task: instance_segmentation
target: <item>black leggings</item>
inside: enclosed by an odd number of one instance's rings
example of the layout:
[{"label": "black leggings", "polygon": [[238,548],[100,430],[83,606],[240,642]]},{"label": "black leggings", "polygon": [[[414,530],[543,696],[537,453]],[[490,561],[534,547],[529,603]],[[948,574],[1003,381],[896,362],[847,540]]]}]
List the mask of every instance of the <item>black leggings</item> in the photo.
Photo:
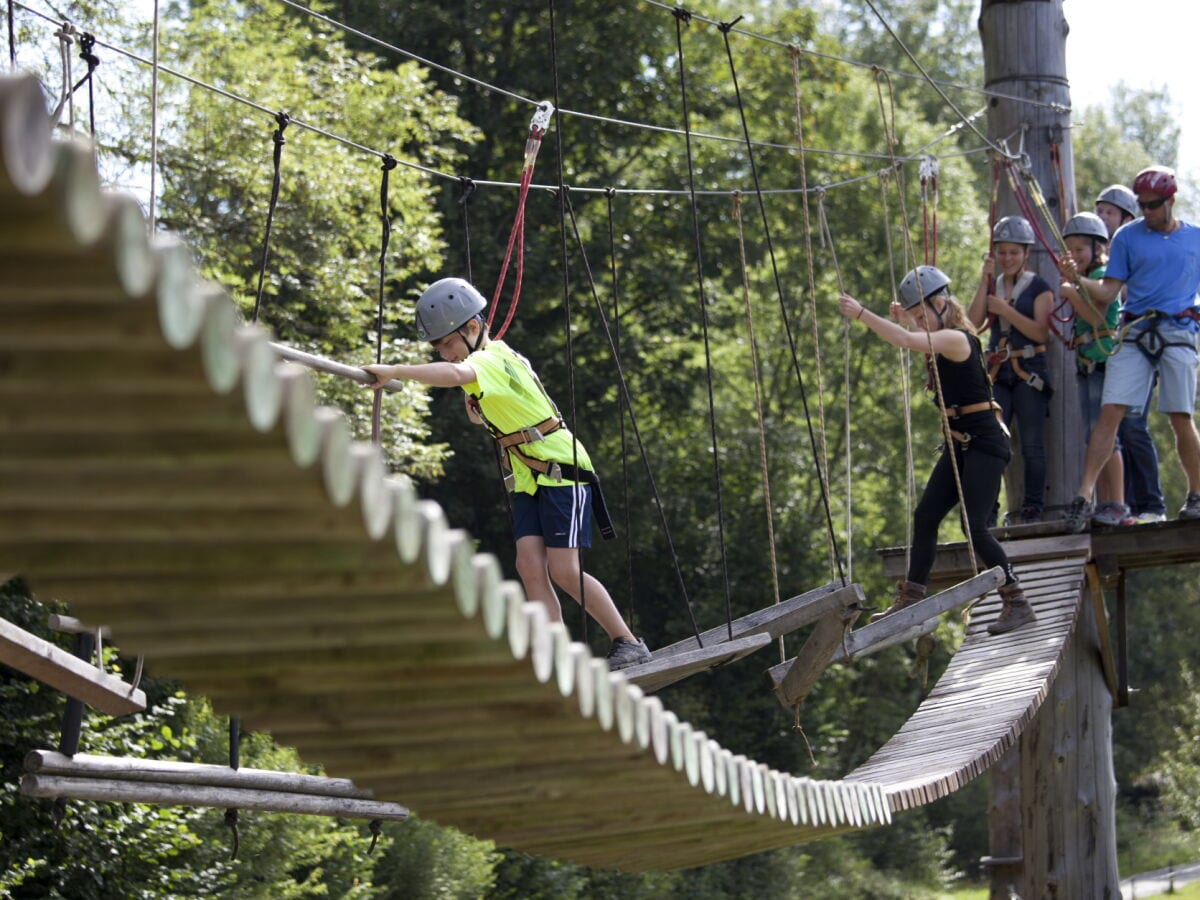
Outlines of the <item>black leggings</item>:
[{"label": "black leggings", "polygon": [[[1008,463],[1008,459],[986,453],[979,449],[963,451],[954,441],[972,543],[976,554],[986,567],[1001,566],[1005,574],[1005,583],[1013,583],[1016,579],[1004,550],[987,528],[987,521],[998,495],[1002,474]],[[943,452],[935,465],[914,514],[914,531],[908,580],[921,585],[927,585],[936,550],[939,526],[944,518],[959,502],[949,453]]]}]

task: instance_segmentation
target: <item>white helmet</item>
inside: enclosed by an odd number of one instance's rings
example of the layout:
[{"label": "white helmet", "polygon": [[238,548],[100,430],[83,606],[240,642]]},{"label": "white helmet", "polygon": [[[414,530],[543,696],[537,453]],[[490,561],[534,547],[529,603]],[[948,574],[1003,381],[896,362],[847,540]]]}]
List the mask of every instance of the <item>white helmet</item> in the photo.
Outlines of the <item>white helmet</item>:
[{"label": "white helmet", "polygon": [[941,292],[950,285],[950,280],[938,267],[927,265],[920,265],[908,273],[901,282],[899,289],[902,307],[906,310],[911,309],[919,304],[924,300]]},{"label": "white helmet", "polygon": [[486,308],[487,302],[477,289],[464,279],[449,277],[435,282],[426,289],[418,300],[416,306],[416,325],[420,340],[432,342],[456,331]]},{"label": "white helmet", "polygon": [[1072,217],[1066,224],[1062,233],[1063,237],[1072,236],[1087,236],[1107,243],[1109,239],[1107,228],[1099,216],[1091,212],[1081,212]]},{"label": "white helmet", "polygon": [[1028,220],[1020,216],[1007,216],[1002,218],[996,223],[993,233],[993,241],[998,242],[1031,245],[1036,242],[1034,231]]},{"label": "white helmet", "polygon": [[1103,190],[1096,199],[1096,203],[1105,202],[1117,207],[1133,218],[1138,218],[1140,214],[1136,195],[1127,186],[1120,184],[1113,184]]}]

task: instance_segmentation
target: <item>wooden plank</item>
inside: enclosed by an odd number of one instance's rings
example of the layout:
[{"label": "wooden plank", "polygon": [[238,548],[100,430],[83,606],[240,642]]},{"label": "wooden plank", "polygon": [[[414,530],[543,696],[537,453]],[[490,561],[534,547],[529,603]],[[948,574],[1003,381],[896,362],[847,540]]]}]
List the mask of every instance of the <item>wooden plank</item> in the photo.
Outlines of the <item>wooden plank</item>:
[{"label": "wooden plank", "polygon": [[[1085,533],[1080,535],[1066,534],[1003,542],[1003,548],[1012,563],[1062,559],[1078,556],[1088,557],[1091,553],[1091,535]],[[964,541],[939,546],[931,574],[931,579],[964,578],[971,574],[969,555]],[[904,573],[905,548],[887,548],[879,552],[883,557],[885,574],[891,577],[902,577]]]},{"label": "wooden plank", "polygon": [[[757,633],[767,633],[773,639],[791,633],[816,621],[829,612],[855,600],[866,603],[861,586],[857,584],[842,586],[831,583],[732,621],[732,635],[734,639]],[[693,636],[654,651],[655,657],[668,656],[685,651],[698,649],[697,639]],[[700,635],[705,647],[730,639],[730,627],[726,625],[707,630]]]},{"label": "wooden plank", "polygon": [[116,716],[129,714],[143,710],[146,705],[145,693],[51,643],[19,628],[7,620],[0,618],[0,661],[105,713]]},{"label": "wooden plank", "polygon": [[785,707],[791,710],[803,702],[828,664],[839,644],[844,640],[846,630],[860,614],[858,610],[848,607],[841,611],[831,612],[817,623],[797,655],[777,682],[772,679],[775,693]]},{"label": "wooden plank", "polygon": [[[907,639],[932,631],[937,626],[936,617],[996,587],[1003,582],[1003,574],[999,567],[994,567],[948,590],[935,595],[851,632],[841,646],[837,647],[829,663],[841,662],[859,655],[874,653]],[[794,659],[772,666],[767,675],[776,689],[794,663]]]},{"label": "wooden plank", "polygon": [[61,797],[106,802],[124,802],[162,805],[225,808],[271,812],[399,821],[406,819],[409,814],[407,808],[395,803],[241,788],[135,782],[110,779],[28,774],[22,776],[20,790],[27,796],[46,798]]},{"label": "wooden plank", "polygon": [[773,639],[769,633],[756,633],[699,649],[678,652],[661,659],[656,651],[649,662],[622,670],[629,682],[642,688],[644,692],[651,693],[687,677],[735,661],[768,645]]}]

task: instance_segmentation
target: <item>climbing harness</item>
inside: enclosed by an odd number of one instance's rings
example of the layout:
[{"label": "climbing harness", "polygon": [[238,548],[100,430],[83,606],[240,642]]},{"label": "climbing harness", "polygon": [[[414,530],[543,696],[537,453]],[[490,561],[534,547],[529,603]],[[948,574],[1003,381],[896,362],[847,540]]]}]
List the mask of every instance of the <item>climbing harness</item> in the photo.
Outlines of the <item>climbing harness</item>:
[{"label": "climbing harness", "polygon": [[[1019,348],[1013,346],[1012,323],[1003,318],[999,322],[999,338],[996,346],[990,349],[987,355],[988,375],[993,385],[1004,362],[1010,363],[1013,372],[1020,380],[1039,392],[1048,392],[1049,385],[1040,375],[1026,371],[1020,360],[1028,360],[1046,352],[1046,344],[1029,344]],[[1035,276],[1032,272],[1024,271],[1004,297],[1012,306],[1032,282]],[[997,278],[997,291],[1009,280],[1002,275]]]},{"label": "climbing harness", "polygon": [[515,244],[517,251],[517,265],[512,298],[505,318],[494,338],[500,341],[506,333],[518,307],[523,279],[524,263],[525,205],[530,187],[537,156],[555,110],[553,103],[544,101],[538,105],[532,118],[525,149],[524,163],[520,183],[517,207],[510,233],[504,259],[493,295],[486,325],[491,328],[506,279]]},{"label": "climbing harness", "polygon": [[[1157,364],[1166,350],[1173,346],[1196,348],[1196,340],[1194,331],[1189,341],[1177,341],[1169,340],[1160,333],[1159,328],[1167,319],[1182,325],[1187,322],[1200,323],[1200,307],[1194,306],[1182,313],[1173,315],[1154,310],[1141,314],[1125,314],[1119,340],[1121,344],[1134,344],[1151,363]],[[1129,336],[1130,331],[1138,325],[1145,325],[1133,337]]]}]

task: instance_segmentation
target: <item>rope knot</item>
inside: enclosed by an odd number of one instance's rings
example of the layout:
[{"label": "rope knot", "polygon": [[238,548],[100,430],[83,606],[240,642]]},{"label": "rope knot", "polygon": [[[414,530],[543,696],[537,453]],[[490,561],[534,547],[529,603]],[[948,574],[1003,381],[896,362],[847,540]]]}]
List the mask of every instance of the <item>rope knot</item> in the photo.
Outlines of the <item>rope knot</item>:
[{"label": "rope knot", "polygon": [[469,177],[461,174],[458,178],[460,186],[462,192],[457,202],[461,205],[465,206],[477,190],[477,184]]},{"label": "rope knot", "polygon": [[95,37],[90,33],[85,32],[80,37],[80,58],[87,63],[89,75],[100,63],[99,58],[92,52],[94,48],[96,41]]},{"label": "rope knot", "polygon": [[384,153],[381,163],[381,169],[386,172],[395,169],[398,164],[396,159],[389,153]]},{"label": "rope knot", "polygon": [[678,6],[673,9],[673,14],[677,20],[684,24],[690,24],[692,17],[692,13],[682,6]]},{"label": "rope knot", "polygon": [[719,30],[724,34],[728,34],[745,16],[740,14],[737,18],[729,22],[723,22],[718,24]]},{"label": "rope knot", "polygon": [[273,140],[277,146],[281,146],[287,142],[283,133],[290,123],[291,120],[289,114],[284,111],[279,111],[274,115],[274,119],[278,126],[277,130],[273,133]]}]

